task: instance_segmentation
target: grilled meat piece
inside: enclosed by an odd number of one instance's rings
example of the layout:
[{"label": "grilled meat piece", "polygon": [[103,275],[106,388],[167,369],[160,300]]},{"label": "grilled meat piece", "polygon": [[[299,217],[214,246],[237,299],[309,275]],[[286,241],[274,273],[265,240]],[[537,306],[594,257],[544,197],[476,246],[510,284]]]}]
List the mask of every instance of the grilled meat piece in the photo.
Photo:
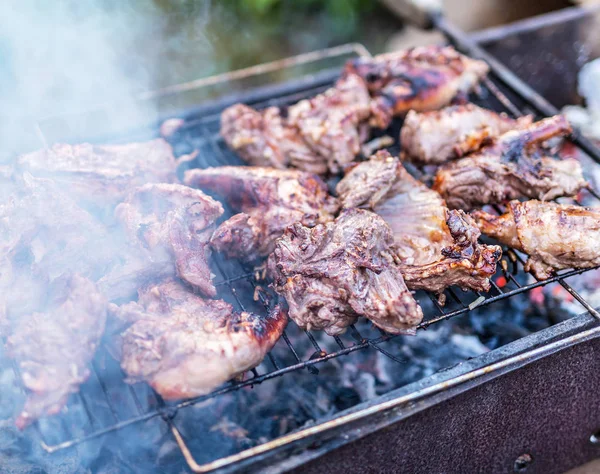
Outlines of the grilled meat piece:
[{"label": "grilled meat piece", "polygon": [[413,110],[409,111],[405,118],[401,131],[400,137],[403,153],[403,159],[424,164],[440,164],[478,150],[483,146],[490,143],[493,139],[510,130],[527,126],[531,124],[532,116],[526,116],[515,120],[510,118],[505,114],[499,114],[490,110],[484,109],[473,104],[466,105],[450,106],[437,111],[432,111],[420,113]]},{"label": "grilled meat piece", "polygon": [[211,281],[211,272],[207,261],[210,255],[209,242],[215,227],[215,222],[223,213],[222,205],[199,190],[177,184],[161,184],[147,184],[132,191],[125,201],[117,206],[115,214],[127,232],[132,243],[148,250],[153,257],[150,261],[165,261],[165,254],[172,254],[179,277],[200,290],[204,295],[214,297],[217,293]]},{"label": "grilled meat piece", "polygon": [[476,153],[444,165],[438,169],[433,188],[444,197],[449,207],[469,210],[475,207],[524,197],[548,200],[561,196],[571,196],[588,185],[582,175],[582,170],[578,161],[573,159],[558,160],[543,155],[535,146],[555,136],[564,136],[572,130],[562,115],[545,119],[523,128],[505,133],[493,144]]},{"label": "grilled meat piece", "polygon": [[16,361],[21,373],[23,383],[28,392],[26,403],[15,423],[21,429],[42,416],[56,414],[64,407],[70,394],[77,392],[81,384],[86,381],[90,374],[89,366],[103,333],[106,319],[106,301],[91,281],[78,275],[61,277],[52,282],[43,308],[26,316],[4,319],[1,323],[2,335],[7,336],[7,354]]},{"label": "grilled meat piece", "polygon": [[361,145],[368,136],[368,121],[380,128],[386,128],[392,118],[388,108],[372,109],[370,96],[363,79],[356,75],[350,74],[339,79],[334,87],[310,99],[303,100],[288,109],[288,122],[297,128],[300,134],[309,147],[325,160],[329,169],[333,173],[338,173],[359,154]]},{"label": "grilled meat piece", "polygon": [[495,272],[497,263],[501,256],[501,247],[479,244],[477,240],[480,233],[470,218],[461,211],[449,211],[440,195],[410,175],[397,158],[393,158],[387,151],[380,151],[368,161],[358,164],[339,182],[336,189],[343,208],[366,206],[382,217],[391,228],[395,239],[396,253],[401,263],[400,267],[407,286],[412,290],[423,289],[438,293],[453,285],[487,292],[490,287],[489,279]]},{"label": "grilled meat piece", "polygon": [[358,76],[350,74],[339,79],[334,86],[323,93],[290,106],[285,115],[279,108],[270,107],[262,111],[257,111],[243,104],[236,104],[226,109],[221,116],[221,134],[229,147],[238,152],[242,159],[255,166],[267,166],[284,169],[290,166],[313,173],[324,174],[329,170],[335,174],[346,164],[352,161],[360,151],[360,146],[368,136],[368,125],[386,128],[391,118],[389,107],[383,107],[379,104],[372,104],[365,82]]},{"label": "grilled meat piece", "polygon": [[379,327],[391,333],[410,333],[422,319],[422,311],[405,284],[393,251],[393,235],[387,224],[377,215],[367,210],[351,209],[342,212],[335,221],[309,228],[299,223],[292,224],[277,242],[269,261],[269,269],[274,278],[274,289],[286,298],[289,306],[289,316],[303,329],[322,329],[330,335],[340,334],[360,316],[366,317]]},{"label": "grilled meat piece", "polygon": [[296,128],[289,125],[283,116],[280,109],[276,107],[272,107],[259,111],[243,104],[234,104],[223,111],[221,118],[221,134],[229,147],[238,153],[243,160],[254,166],[266,166],[281,169],[285,169],[290,166],[319,174],[327,173],[327,161],[310,149]]},{"label": "grilled meat piece", "polygon": [[219,226],[211,239],[212,247],[230,257],[237,257],[249,262],[255,261],[271,253],[276,239],[280,237],[287,226],[296,222],[309,226],[330,221],[338,208],[336,200],[328,194],[326,184],[316,175],[297,170],[279,170],[270,168],[225,166],[216,168],[188,170],[185,174],[184,183],[218,195],[227,201],[234,211],[241,212]]},{"label": "grilled meat piece", "polygon": [[24,171],[29,171],[33,176],[50,178],[70,191],[71,195],[88,202],[104,207],[112,207],[122,200],[131,188],[152,182],[174,182],[176,178],[175,174],[176,162],[170,145],[161,138],[146,142],[117,145],[67,144],[57,144],[46,150],[41,150],[21,156],[18,160],[18,167]]},{"label": "grilled meat piece", "polygon": [[120,354],[122,368],[129,376],[128,382],[146,381],[165,399],[190,398],[206,394],[232,378],[258,365],[280,337],[287,322],[287,316],[277,307],[267,316],[259,316],[248,312],[236,313],[229,304],[221,300],[210,300],[199,297],[175,280],[168,280],[159,284],[146,286],[140,290],[138,301],[119,306],[110,304],[110,311],[114,316],[132,325],[121,335]]},{"label": "grilled meat piece", "polygon": [[483,233],[497,239],[502,243],[530,255],[525,268],[539,279],[547,279],[557,270],[568,268],[588,268],[600,265],[600,209],[532,200],[527,202],[512,201],[508,204],[506,213],[500,216],[489,214],[483,211],[475,211],[472,215]]},{"label": "grilled meat piece", "polygon": [[487,73],[489,68],[485,62],[469,58],[458,53],[454,48],[447,46],[427,46],[379,55],[372,58],[363,57],[349,61],[345,69],[346,74],[357,74],[365,80],[372,95],[382,108],[391,107],[395,116],[404,114],[410,110],[422,111],[435,110],[448,105],[458,95],[470,92]]}]

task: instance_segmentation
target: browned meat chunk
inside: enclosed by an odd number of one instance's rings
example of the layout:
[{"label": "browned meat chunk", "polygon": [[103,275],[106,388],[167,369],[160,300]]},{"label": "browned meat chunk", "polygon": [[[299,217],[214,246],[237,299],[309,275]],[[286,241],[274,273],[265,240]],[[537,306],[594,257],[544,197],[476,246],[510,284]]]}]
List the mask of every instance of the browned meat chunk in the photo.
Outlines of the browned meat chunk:
[{"label": "browned meat chunk", "polygon": [[391,116],[384,107],[380,113],[372,113],[375,109],[371,109],[371,100],[363,79],[356,75],[350,74],[338,80],[335,87],[311,99],[303,100],[288,109],[288,122],[297,128],[300,134],[309,147],[324,159],[332,173],[338,173],[359,154],[361,145],[365,140],[367,135],[360,125],[366,125],[371,120],[372,124],[384,128],[388,126]]},{"label": "browned meat chunk", "polygon": [[267,166],[283,169],[291,166],[302,170],[323,175],[328,170],[336,174],[346,164],[352,161],[360,151],[360,147],[366,138],[369,124],[383,128],[387,127],[391,118],[389,108],[373,105],[364,81],[358,76],[349,74],[337,81],[334,87],[310,99],[304,100],[288,108],[285,119],[280,109],[273,107],[258,111],[241,104],[236,104],[223,111],[221,118],[221,134],[229,147],[238,152],[245,161],[256,166]]},{"label": "browned meat chunk", "polygon": [[379,327],[391,333],[403,333],[412,332],[422,319],[422,311],[405,284],[393,251],[393,235],[389,227],[378,215],[365,210],[351,209],[342,212],[335,221],[309,228],[297,223],[288,228],[281,239],[277,240],[274,251],[269,260],[270,273],[274,275],[274,289],[286,298],[289,306],[289,315],[301,328],[325,330],[330,335],[339,334],[363,315]]},{"label": "browned meat chunk", "polygon": [[561,196],[571,196],[588,185],[583,176],[579,161],[572,159],[557,160],[543,155],[535,146],[553,137],[566,135],[572,130],[563,116],[555,116],[535,123],[527,127],[505,133],[493,144],[476,153],[456,161],[445,164],[437,172],[433,188],[444,197],[450,208],[470,209],[487,204],[499,203],[509,200],[524,197],[548,200]]},{"label": "browned meat chunk", "polygon": [[488,65],[482,61],[472,59],[460,54],[453,47],[427,46],[384,54],[371,58],[363,57],[349,61],[346,66],[346,73],[357,74],[366,81],[372,97],[384,107],[392,107],[394,115],[404,114],[410,110],[423,111],[439,109],[449,104],[458,95],[470,92],[488,72]]},{"label": "browned meat chunk", "polygon": [[529,255],[525,271],[530,271],[539,279],[549,278],[557,270],[568,268],[588,268],[600,265],[600,209],[533,200],[524,202],[512,201],[508,204],[506,213],[499,217],[482,211],[473,212],[473,216],[482,232],[508,245]]},{"label": "browned meat chunk", "polygon": [[236,104],[224,110],[221,116],[221,134],[229,147],[238,153],[241,158],[253,166],[265,166],[284,169],[290,166],[320,174],[327,173],[327,162],[315,152],[309,148],[295,127],[289,125],[283,117],[279,108],[271,107],[261,111],[256,110],[243,104]]},{"label": "browned meat chunk", "polygon": [[221,300],[207,300],[194,294],[177,281],[168,280],[162,283],[145,287],[140,290],[138,301],[119,306],[111,304],[110,309],[119,319],[132,324],[121,336],[120,355],[122,368],[129,375],[129,382],[147,381],[164,399],[190,398],[206,394],[232,378],[258,365],[280,337],[287,322],[287,316],[277,307],[267,316],[259,316],[248,312],[235,313],[231,305]]},{"label": "browned meat chunk", "polygon": [[410,175],[397,158],[392,158],[387,151],[380,151],[368,161],[358,164],[338,183],[337,190],[343,208],[367,206],[383,218],[391,228],[395,239],[396,253],[401,263],[400,268],[409,289],[423,289],[438,293],[453,285],[477,290],[488,291],[490,287],[489,279],[495,272],[497,263],[501,256],[501,247],[479,244],[477,240],[480,233],[468,216],[460,211],[449,211],[440,195]]},{"label": "browned meat chunk", "polygon": [[22,170],[31,172],[34,176],[51,178],[58,184],[67,188],[72,195],[84,201],[92,202],[97,205],[109,207],[115,205],[122,200],[131,188],[151,182],[174,182],[176,163],[170,144],[160,138],[147,142],[118,145],[105,145],[79,144],[75,145],[57,144],[46,150],[41,150],[21,156],[18,160],[18,165]]},{"label": "browned meat chunk", "polygon": [[297,170],[281,170],[257,167],[237,167],[233,166],[186,171],[184,180],[186,184],[214,193],[225,199],[237,214],[219,226],[211,240],[213,247],[231,257],[236,257],[251,262],[266,256],[272,252],[276,239],[280,237],[287,226],[297,222],[310,226],[330,221],[338,208],[336,200],[328,194],[326,184],[316,175]]},{"label": "browned meat chunk", "polygon": [[21,429],[42,416],[56,414],[64,407],[70,394],[77,392],[81,384],[86,381],[90,374],[89,366],[103,333],[106,319],[106,300],[97,290],[94,284],[87,279],[77,275],[60,277],[51,284],[43,310],[15,318],[8,317],[0,321],[1,334],[7,337],[7,351],[9,356],[15,360],[20,370],[23,383],[28,392],[27,400],[23,409],[16,421],[17,426]]},{"label": "browned meat chunk", "polygon": [[403,153],[403,159],[424,164],[440,164],[478,150],[500,135],[513,129],[523,127],[531,124],[532,116],[526,116],[515,120],[510,118],[505,114],[498,114],[490,110],[484,109],[473,104],[446,107],[440,110],[420,113],[412,110],[407,114],[402,127],[400,137]]},{"label": "browned meat chunk", "polygon": [[222,205],[199,190],[177,184],[162,184],[146,184],[132,191],[125,201],[117,206],[115,214],[127,232],[131,243],[148,251],[148,263],[169,260],[169,254],[173,257],[177,273],[180,278],[197,288],[204,294],[212,297],[216,295],[216,290],[213,284],[208,261],[210,254],[209,242],[215,227],[215,220],[223,214]]}]

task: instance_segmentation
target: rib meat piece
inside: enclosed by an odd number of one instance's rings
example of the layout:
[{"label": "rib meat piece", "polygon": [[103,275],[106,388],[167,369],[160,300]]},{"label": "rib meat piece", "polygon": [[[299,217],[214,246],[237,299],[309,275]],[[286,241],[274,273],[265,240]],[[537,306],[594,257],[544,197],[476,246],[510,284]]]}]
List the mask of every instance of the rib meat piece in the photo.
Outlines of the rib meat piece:
[{"label": "rib meat piece", "polygon": [[489,68],[485,62],[469,58],[459,53],[451,46],[427,46],[379,55],[372,58],[363,57],[349,61],[345,67],[346,74],[357,74],[365,80],[372,95],[382,108],[391,107],[394,115],[400,115],[412,110],[420,111],[435,110],[448,105],[458,95],[470,92],[488,72]]},{"label": "rib meat piece", "polygon": [[89,366],[103,333],[106,319],[106,301],[91,281],[78,275],[60,277],[50,285],[46,302],[40,310],[24,316],[4,319],[0,327],[4,336],[8,336],[6,348],[9,356],[14,359],[19,367],[23,383],[28,392],[26,403],[15,423],[21,429],[42,416],[56,414],[64,407],[70,394],[77,392],[81,384],[86,381],[90,374]]},{"label": "rib meat piece", "polygon": [[274,278],[274,289],[285,297],[289,306],[289,316],[303,329],[322,329],[332,336],[341,333],[360,316],[366,317],[379,327],[391,333],[403,333],[412,332],[422,319],[422,311],[405,284],[393,251],[393,235],[387,224],[377,215],[369,211],[357,209],[351,209],[342,212],[335,221],[309,228],[299,223],[292,224],[275,244],[275,249],[269,259],[269,269]]},{"label": "rib meat piece", "polygon": [[456,161],[445,164],[438,169],[433,188],[444,197],[450,208],[469,210],[475,207],[524,197],[548,200],[562,196],[572,196],[589,184],[583,178],[581,166],[575,158],[560,160],[545,156],[535,146],[555,136],[564,136],[572,130],[562,115],[545,119],[523,128],[505,133],[493,144],[476,153]]},{"label": "rib meat piece", "polygon": [[326,185],[318,176],[298,170],[279,170],[271,168],[226,166],[215,168],[189,170],[185,174],[184,183],[216,194],[227,201],[234,211],[241,212],[219,226],[211,239],[212,246],[230,257],[237,257],[249,262],[255,261],[271,253],[276,239],[280,237],[287,226],[296,222],[309,226],[330,221],[338,208],[336,200],[328,194]]},{"label": "rib meat piece", "polygon": [[18,167],[24,171],[28,171],[35,176],[51,178],[58,184],[68,189],[72,196],[102,206],[111,207],[120,202],[131,188],[152,182],[173,182],[177,179],[175,175],[176,163],[171,146],[161,138],[146,142],[117,145],[94,145],[86,143],[77,145],[57,144],[46,150],[41,150],[21,156],[18,160]]},{"label": "rib meat piece", "polygon": [[438,293],[453,285],[487,292],[490,287],[489,279],[495,272],[497,263],[501,256],[501,247],[479,244],[477,240],[480,233],[470,218],[461,211],[449,211],[440,195],[412,177],[397,158],[393,158],[387,151],[380,151],[368,161],[358,164],[339,182],[336,189],[343,209],[361,206],[370,208],[384,219],[392,230],[395,240],[395,249],[406,284],[412,290],[423,289]]},{"label": "rib meat piece", "polygon": [[364,80],[358,76],[350,74],[339,79],[332,88],[310,99],[303,100],[283,111],[275,107],[270,107],[262,111],[257,111],[243,104],[236,104],[226,109],[221,116],[221,134],[229,147],[238,152],[242,159],[255,166],[267,166],[284,169],[290,166],[313,173],[324,174],[328,170],[336,174],[346,164],[352,161],[360,151],[360,147],[368,135],[368,125],[386,128],[391,118],[389,108],[372,102]]},{"label": "rib meat piece", "polygon": [[524,127],[531,124],[532,116],[526,116],[515,120],[510,118],[505,114],[499,114],[490,110],[484,109],[473,104],[450,106],[437,111],[432,111],[420,113],[413,110],[409,111],[405,118],[401,131],[400,137],[403,153],[403,159],[424,164],[440,164],[478,150],[484,145],[491,143],[493,139],[504,133],[516,128]]},{"label": "rib meat piece", "polygon": [[287,322],[287,316],[277,306],[267,317],[245,312],[236,313],[229,304],[221,300],[202,299],[174,280],[168,280],[159,284],[146,286],[140,290],[138,301],[119,306],[111,304],[110,309],[115,316],[131,325],[121,336],[120,352],[121,366],[129,377],[128,382],[146,381],[165,399],[190,398],[206,394],[232,378],[258,365],[280,337]]},{"label": "rib meat piece", "polygon": [[506,213],[499,217],[482,211],[474,211],[473,216],[482,232],[513,248],[529,255],[525,268],[539,279],[547,279],[557,270],[568,268],[588,268],[600,265],[600,209],[533,200],[525,202],[512,201],[508,204]]},{"label": "rib meat piece", "polygon": [[172,255],[179,277],[200,290],[203,294],[213,297],[217,294],[213,284],[208,259],[210,255],[209,241],[215,228],[215,222],[223,213],[222,205],[199,190],[182,185],[161,183],[162,184],[147,184],[132,191],[125,201],[117,206],[114,213],[127,232],[130,242],[147,250],[154,257],[148,261],[166,261],[165,255]]}]

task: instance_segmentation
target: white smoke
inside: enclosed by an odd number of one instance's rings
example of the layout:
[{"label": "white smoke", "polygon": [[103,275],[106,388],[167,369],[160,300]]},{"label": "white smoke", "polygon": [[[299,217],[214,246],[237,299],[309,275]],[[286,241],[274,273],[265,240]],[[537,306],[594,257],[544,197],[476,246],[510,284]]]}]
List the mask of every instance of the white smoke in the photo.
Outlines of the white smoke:
[{"label": "white smoke", "polygon": [[[69,133],[71,127],[82,140],[92,129],[99,137],[111,131],[126,130],[134,124],[150,123],[157,118],[157,110],[154,103],[136,101],[141,93],[194,78],[164,70],[174,63],[170,58],[183,41],[191,54],[196,44],[199,50],[195,60],[207,63],[212,53],[206,34],[210,10],[210,1],[191,3],[190,16],[180,28],[182,18],[174,18],[168,2],[154,1],[138,2],[127,0],[20,0],[3,2],[0,20],[0,161],[21,151],[38,148],[44,144],[35,133],[34,123],[56,116],[66,117],[58,125],[52,124],[47,139],[55,142],[52,132]],[[81,112],[99,109],[103,112],[85,116]]]}]

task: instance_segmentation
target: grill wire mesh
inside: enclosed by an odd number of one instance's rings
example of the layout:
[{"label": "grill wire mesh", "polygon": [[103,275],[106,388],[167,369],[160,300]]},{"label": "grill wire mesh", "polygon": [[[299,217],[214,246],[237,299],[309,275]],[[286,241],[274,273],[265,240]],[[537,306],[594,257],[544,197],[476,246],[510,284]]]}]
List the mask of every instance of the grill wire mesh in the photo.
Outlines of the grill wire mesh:
[{"label": "grill wire mesh", "polygon": [[[298,370],[306,370],[315,375],[319,372],[318,366],[330,359],[366,349],[379,351],[396,362],[402,362],[386,350],[384,343],[395,336],[371,328],[366,336],[356,327],[352,325],[346,335],[334,338],[336,350],[325,351],[311,332],[304,330],[304,335],[314,349],[311,356],[303,358],[286,332],[262,364],[248,373],[243,380],[231,382],[208,395],[174,404],[167,404],[145,384],[125,384],[118,363],[103,349],[93,362],[91,377],[71,399],[66,414],[41,420],[34,425],[46,451],[55,452],[129,426],[160,416],[173,428],[173,418],[178,411],[212,398]],[[545,281],[523,281],[523,255],[504,247],[503,259],[508,263],[503,270],[500,265],[496,276],[503,275],[508,283],[502,289],[492,280],[492,290],[487,294],[450,289],[446,290],[446,304],[442,306],[435,295],[420,291],[416,297],[424,306],[435,309],[433,314],[427,314],[417,329],[425,329],[431,325],[468,312],[476,306],[481,307],[557,281],[593,316],[600,316],[564,279],[588,270],[566,270]],[[178,130],[172,141],[176,156],[197,152],[196,158],[187,167],[207,167],[245,164],[228,149],[218,133],[220,110],[214,110],[209,114],[191,118]],[[213,272],[217,275],[215,282],[219,292],[218,297],[232,303],[237,309],[264,313],[269,310],[276,298],[265,281],[256,280],[254,270],[237,262],[213,255]],[[479,105],[514,116],[532,112],[519,101],[517,95],[488,80],[470,99]],[[320,84],[297,88],[264,100],[246,102],[253,107],[285,106],[322,92],[331,86],[334,81],[324,81]],[[396,138],[396,143],[388,149],[395,155],[400,151],[397,139],[401,122],[398,118],[386,133]],[[93,400],[101,393],[105,403],[98,403]],[[20,380],[17,366],[13,363],[16,379]],[[287,358],[277,356],[283,351],[287,351]],[[181,435],[175,430],[176,438]],[[418,174],[420,170],[410,169]]]}]

